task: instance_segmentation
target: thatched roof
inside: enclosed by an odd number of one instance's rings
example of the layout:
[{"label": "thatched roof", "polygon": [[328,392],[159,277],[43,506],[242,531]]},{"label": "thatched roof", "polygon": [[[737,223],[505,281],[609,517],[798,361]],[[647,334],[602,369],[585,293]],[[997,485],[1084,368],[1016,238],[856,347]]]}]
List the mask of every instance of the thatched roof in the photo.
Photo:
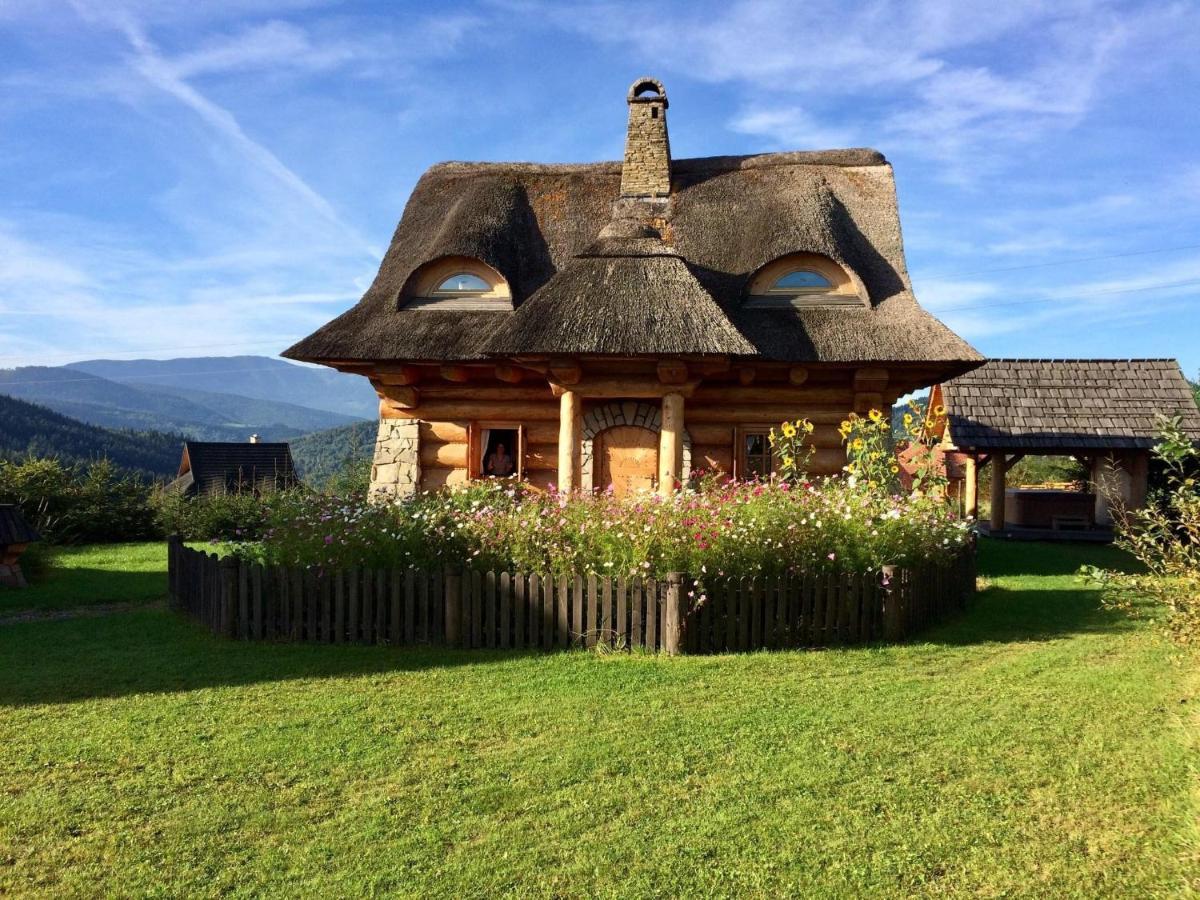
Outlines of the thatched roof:
[{"label": "thatched roof", "polygon": [[[791,362],[934,361],[961,372],[981,359],[977,352],[917,304],[906,271],[892,168],[878,151],[857,149],[675,160],[671,164],[671,196],[646,214],[661,235],[661,253],[596,251],[597,238],[613,218],[621,180],[620,163],[573,165],[446,163],[428,169],[416,185],[377,276],[359,304],[284,352],[285,357],[310,361],[466,361],[525,352],[644,354],[728,354]],[[768,262],[799,251],[827,256],[858,275],[870,303],[862,309],[743,310],[751,275]],[[504,275],[512,292],[514,311],[462,312],[404,308],[404,286],[420,266],[446,256],[468,256],[485,262]]]},{"label": "thatched roof", "polygon": [[1200,441],[1200,416],[1189,385],[1174,359],[1079,359],[1057,360],[1033,359],[991,359],[982,366],[943,384],[941,390],[952,441],[960,448],[1037,449],[1051,451],[1126,449],[1148,448],[1154,445],[1159,415],[1183,415],[1185,431]]}]

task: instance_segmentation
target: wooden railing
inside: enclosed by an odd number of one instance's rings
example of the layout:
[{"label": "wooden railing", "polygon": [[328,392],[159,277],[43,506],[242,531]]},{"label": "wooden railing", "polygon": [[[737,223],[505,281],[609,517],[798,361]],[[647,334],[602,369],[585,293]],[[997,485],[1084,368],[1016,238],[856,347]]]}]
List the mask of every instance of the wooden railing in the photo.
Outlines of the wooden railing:
[{"label": "wooden railing", "polygon": [[661,580],[443,570],[351,568],[330,572],[257,564],[192,549],[173,538],[169,543],[169,582],[172,607],[195,617],[215,633],[245,640],[304,641],[333,643],[443,644],[466,648],[533,649],[604,646],[676,653],[705,653],[793,647],[811,647],[902,640],[964,605],[976,589],[973,547],[936,563],[869,574],[816,573],[800,577],[724,578],[698,584],[678,573]]}]

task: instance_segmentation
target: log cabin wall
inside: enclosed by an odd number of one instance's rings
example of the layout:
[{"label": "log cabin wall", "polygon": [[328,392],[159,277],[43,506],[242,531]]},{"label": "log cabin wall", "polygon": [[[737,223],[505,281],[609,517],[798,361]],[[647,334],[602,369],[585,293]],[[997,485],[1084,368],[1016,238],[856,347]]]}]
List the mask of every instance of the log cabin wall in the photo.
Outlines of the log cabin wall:
[{"label": "log cabin wall", "polygon": [[[501,365],[465,367],[379,367],[368,373],[380,396],[380,428],[372,474],[372,494],[395,497],[460,485],[479,475],[480,435],[487,428],[520,428],[522,439],[520,470],[531,485],[543,489],[559,483],[558,458],[560,395],[567,386],[553,383],[554,374]],[[914,388],[924,374],[863,367],[725,367],[687,382],[684,409],[685,470],[719,471],[739,477],[748,477],[743,449],[746,433],[766,431],[784,421],[806,418],[814,423],[812,471],[816,476],[838,474],[846,460],[837,426],[853,411],[865,413],[872,408],[888,410],[900,395]],[[616,405],[658,409],[662,398],[645,395],[658,383],[652,364],[625,363],[599,364],[578,374],[579,384],[610,384],[641,377],[647,387],[635,396],[583,396],[582,418],[595,421]],[[590,475],[581,486],[593,487]],[[657,431],[657,420],[647,425]],[[674,388],[658,384],[663,392]]]}]

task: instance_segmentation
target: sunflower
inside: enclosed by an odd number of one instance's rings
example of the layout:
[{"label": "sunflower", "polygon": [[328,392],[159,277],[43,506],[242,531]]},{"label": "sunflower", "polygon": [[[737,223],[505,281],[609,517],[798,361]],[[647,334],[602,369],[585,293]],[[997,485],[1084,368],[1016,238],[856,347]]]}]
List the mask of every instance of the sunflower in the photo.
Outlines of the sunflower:
[{"label": "sunflower", "polygon": [[796,427],[790,422],[788,423],[784,423],[781,428],[783,435],[788,438],[794,437],[797,432]]},{"label": "sunflower", "polygon": [[875,423],[879,423],[882,418],[882,414],[879,410],[875,409],[871,409],[868,414],[871,421]]}]

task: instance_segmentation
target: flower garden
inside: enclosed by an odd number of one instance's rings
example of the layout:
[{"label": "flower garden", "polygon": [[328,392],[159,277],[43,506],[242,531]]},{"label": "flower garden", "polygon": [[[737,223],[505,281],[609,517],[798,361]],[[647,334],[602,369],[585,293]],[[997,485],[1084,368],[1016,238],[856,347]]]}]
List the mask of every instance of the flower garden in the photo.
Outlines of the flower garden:
[{"label": "flower garden", "polygon": [[[971,522],[962,519],[948,502],[932,463],[921,467],[909,490],[901,489],[890,427],[882,414],[874,410],[866,417],[851,416],[841,427],[848,461],[840,477],[809,478],[806,471],[812,425],[804,420],[785,424],[770,436],[778,464],[777,475],[768,481],[737,482],[719,474],[696,473],[689,485],[674,493],[618,499],[609,492],[579,495],[531,491],[512,481],[493,480],[396,503],[370,502],[367,498],[298,493],[281,494],[268,504],[261,540],[233,544],[230,549],[244,558],[270,564],[335,569],[349,565],[430,568],[464,565],[481,570],[661,577],[670,572],[687,572],[699,577],[778,575],[818,571],[864,573],[952,556],[969,538]],[[922,442],[923,428],[910,412],[905,418],[908,442]]]}]

